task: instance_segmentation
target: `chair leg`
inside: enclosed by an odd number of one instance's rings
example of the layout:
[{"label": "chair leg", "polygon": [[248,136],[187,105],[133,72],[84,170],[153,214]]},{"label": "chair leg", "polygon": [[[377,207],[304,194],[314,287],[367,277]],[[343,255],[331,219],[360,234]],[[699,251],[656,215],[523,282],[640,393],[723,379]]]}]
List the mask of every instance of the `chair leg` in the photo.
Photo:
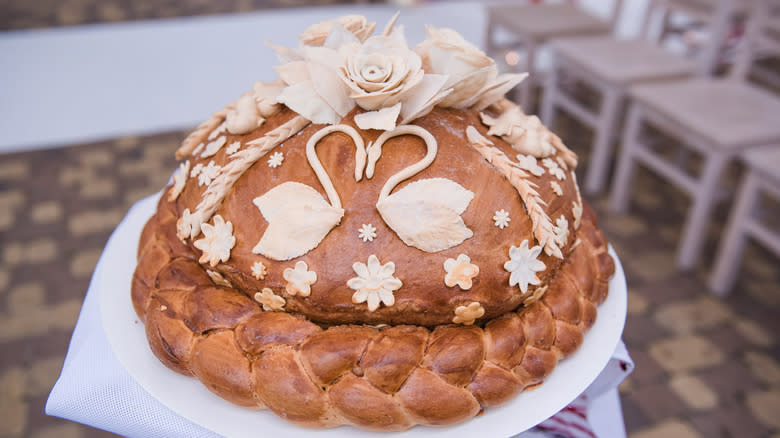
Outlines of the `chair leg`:
[{"label": "chair leg", "polygon": [[496,55],[493,53],[495,49],[494,44],[494,37],[493,39],[494,31],[496,26],[492,26],[492,21],[490,15],[491,12],[488,9],[488,16],[486,20],[486,26],[484,36],[484,41],[485,53],[491,56]]},{"label": "chair leg", "polygon": [[695,267],[700,255],[702,245],[705,239],[709,223],[709,216],[714,205],[720,177],[726,162],[726,156],[719,153],[712,153],[706,157],[702,174],[697,186],[696,193],[692,194],[693,204],[682,233],[682,239],[678,253],[677,262],[678,267],[683,270],[689,270]]},{"label": "chair leg", "polygon": [[619,155],[614,180],[612,186],[609,208],[611,212],[618,213],[624,213],[627,209],[629,196],[633,177],[636,165],[634,161],[634,151],[641,146],[639,137],[641,132],[642,111],[638,104],[634,103],[630,107],[628,114],[625,128],[622,139],[622,149]]},{"label": "chair leg", "polygon": [[520,105],[522,109],[526,114],[532,114],[533,92],[533,77],[534,75],[536,44],[532,41],[526,45],[527,69],[529,73],[529,77],[520,84],[519,90],[521,94],[520,97]]},{"label": "chair leg", "polygon": [[654,42],[659,45],[663,44],[670,33],[671,29],[671,25],[670,20],[671,16],[669,8],[664,7],[660,14],[659,21],[660,19],[660,26],[659,31],[657,35],[654,39]]},{"label": "chair leg", "polygon": [[540,117],[543,124],[552,129],[555,116],[555,109],[558,90],[557,88],[559,83],[558,70],[555,64],[553,64],[545,81],[540,111]]},{"label": "chair leg", "polygon": [[725,296],[732,288],[736,279],[746,239],[744,228],[745,222],[751,215],[755,207],[759,192],[758,187],[758,180],[753,172],[749,172],[737,195],[737,202],[732,212],[723,238],[717,252],[715,264],[709,280],[709,289],[718,296]]},{"label": "chair leg", "polygon": [[613,134],[619,114],[620,106],[622,102],[622,94],[618,89],[612,88],[603,89],[602,98],[602,106],[600,110],[600,114],[595,131],[595,139],[587,172],[585,184],[585,192],[591,195],[597,194],[601,192],[605,183],[612,154]]},{"label": "chair leg", "polygon": [[656,0],[649,0],[645,11],[643,17],[642,22],[640,26],[639,38],[643,38],[651,41],[650,34],[650,24],[654,15],[655,11],[655,6]]}]

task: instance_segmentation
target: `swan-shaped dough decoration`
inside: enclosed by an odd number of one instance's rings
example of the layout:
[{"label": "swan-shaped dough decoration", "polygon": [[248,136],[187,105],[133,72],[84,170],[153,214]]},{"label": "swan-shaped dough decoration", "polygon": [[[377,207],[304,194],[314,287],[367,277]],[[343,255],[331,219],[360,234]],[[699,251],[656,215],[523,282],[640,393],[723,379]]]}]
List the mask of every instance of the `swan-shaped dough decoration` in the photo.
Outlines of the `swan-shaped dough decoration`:
[{"label": "swan-shaped dough decoration", "polygon": [[384,221],[399,237],[406,244],[427,252],[438,252],[455,246],[474,235],[464,223],[461,216],[475,195],[457,183],[446,178],[433,178],[414,181],[391,195],[390,193],[398,184],[422,171],[432,163],[437,153],[437,143],[432,134],[423,128],[413,125],[402,125],[391,131],[384,132],[374,143],[368,146],[368,165],[366,169],[367,179],[373,176],[375,165],[380,156],[383,144],[392,137],[409,134],[421,137],[426,142],[427,152],[422,160],[402,170],[388,179],[381,191],[376,206]]},{"label": "swan-shaped dough decoration", "polygon": [[273,188],[253,201],[269,224],[264,234],[251,252],[279,261],[289,260],[303,255],[316,247],[334,227],[339,224],[344,214],[338,194],[316,155],[315,146],[322,138],[331,133],[339,131],[348,134],[353,140],[356,146],[356,161],[355,178],[357,182],[361,179],[366,160],[366,152],[363,140],[355,129],[347,125],[331,125],[320,130],[309,139],[306,146],[307,158],[325,191],[328,197],[329,202],[314,188],[298,182],[285,182]]}]

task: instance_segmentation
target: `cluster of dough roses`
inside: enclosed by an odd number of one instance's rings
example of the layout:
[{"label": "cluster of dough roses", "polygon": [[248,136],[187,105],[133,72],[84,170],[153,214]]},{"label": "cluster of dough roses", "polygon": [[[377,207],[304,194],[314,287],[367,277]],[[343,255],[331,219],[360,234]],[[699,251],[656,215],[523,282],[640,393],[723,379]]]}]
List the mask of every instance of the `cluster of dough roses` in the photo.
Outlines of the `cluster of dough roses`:
[{"label": "cluster of dough roses", "polygon": [[368,23],[364,16],[351,15],[314,25],[300,35],[301,43],[297,49],[272,46],[279,56],[282,65],[276,67],[283,88],[275,99],[315,123],[336,124],[357,105],[365,111],[354,118],[360,129],[392,130],[398,124],[405,124],[428,113],[434,106],[483,109],[500,99],[506,92],[524,79],[525,74],[499,74],[493,60],[452,30],[427,27],[425,41],[410,49],[401,26],[394,26],[397,15],[388,24],[382,34],[371,36],[376,23]]}]

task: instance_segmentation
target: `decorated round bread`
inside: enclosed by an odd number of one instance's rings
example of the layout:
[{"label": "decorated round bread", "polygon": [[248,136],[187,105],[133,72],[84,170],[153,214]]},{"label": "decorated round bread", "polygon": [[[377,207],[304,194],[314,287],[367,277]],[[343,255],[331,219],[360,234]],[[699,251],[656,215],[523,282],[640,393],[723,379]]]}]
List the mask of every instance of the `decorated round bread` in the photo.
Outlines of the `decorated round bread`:
[{"label": "decorated round bread", "polygon": [[257,409],[268,408],[288,422],[318,428],[348,424],[372,430],[404,430],[417,424],[446,425],[464,421],[542,382],[559,361],[576,350],[596,317],[596,306],[604,300],[614,265],[591,211],[581,200],[574,172],[578,159],[552,132],[503,96],[526,76],[497,73],[495,62],[451,30],[428,27],[425,40],[411,49],[394,17],[380,33],[362,16],[347,16],[307,28],[297,49],[270,46],[279,54],[278,81],[258,84],[189,134],[176,154],[183,161],[141,236],[131,295],[154,354],[171,370],[200,379],[207,388],[234,404]]}]

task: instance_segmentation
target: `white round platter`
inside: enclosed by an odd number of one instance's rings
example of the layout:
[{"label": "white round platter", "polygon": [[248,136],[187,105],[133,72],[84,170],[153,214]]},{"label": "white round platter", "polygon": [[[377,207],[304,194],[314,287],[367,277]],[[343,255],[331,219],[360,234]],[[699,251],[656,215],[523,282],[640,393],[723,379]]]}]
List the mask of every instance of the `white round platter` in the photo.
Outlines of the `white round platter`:
[{"label": "white round platter", "polygon": [[[193,422],[220,435],[233,438],[256,437],[261,430],[262,436],[289,437],[313,436],[322,437],[388,437],[388,433],[374,433],[347,426],[322,430],[305,429],[286,422],[267,410],[256,411],[234,406],[208,391],[197,379],[180,375],[163,366],[149,349],[143,325],[133,310],[130,294],[131,279],[136,265],[136,249],[143,226],[154,213],[160,193],[140,201],[131,209],[112,235],[95,272],[100,300],[100,309],[104,330],[114,353],[127,372],[151,395],[171,410]],[[599,306],[597,320],[585,336],[582,345],[572,356],[560,362],[550,376],[538,388],[524,392],[502,406],[488,409],[482,415],[455,426],[434,427],[417,426],[407,431],[391,434],[402,437],[443,437],[452,438],[481,436],[487,431],[493,436],[510,436],[529,429],[553,415],[570,403],[592,383],[609,361],[622,335],[627,309],[627,290],[623,269],[612,247],[609,251],[616,263],[616,272],[609,284],[610,291],[606,300]]]}]

